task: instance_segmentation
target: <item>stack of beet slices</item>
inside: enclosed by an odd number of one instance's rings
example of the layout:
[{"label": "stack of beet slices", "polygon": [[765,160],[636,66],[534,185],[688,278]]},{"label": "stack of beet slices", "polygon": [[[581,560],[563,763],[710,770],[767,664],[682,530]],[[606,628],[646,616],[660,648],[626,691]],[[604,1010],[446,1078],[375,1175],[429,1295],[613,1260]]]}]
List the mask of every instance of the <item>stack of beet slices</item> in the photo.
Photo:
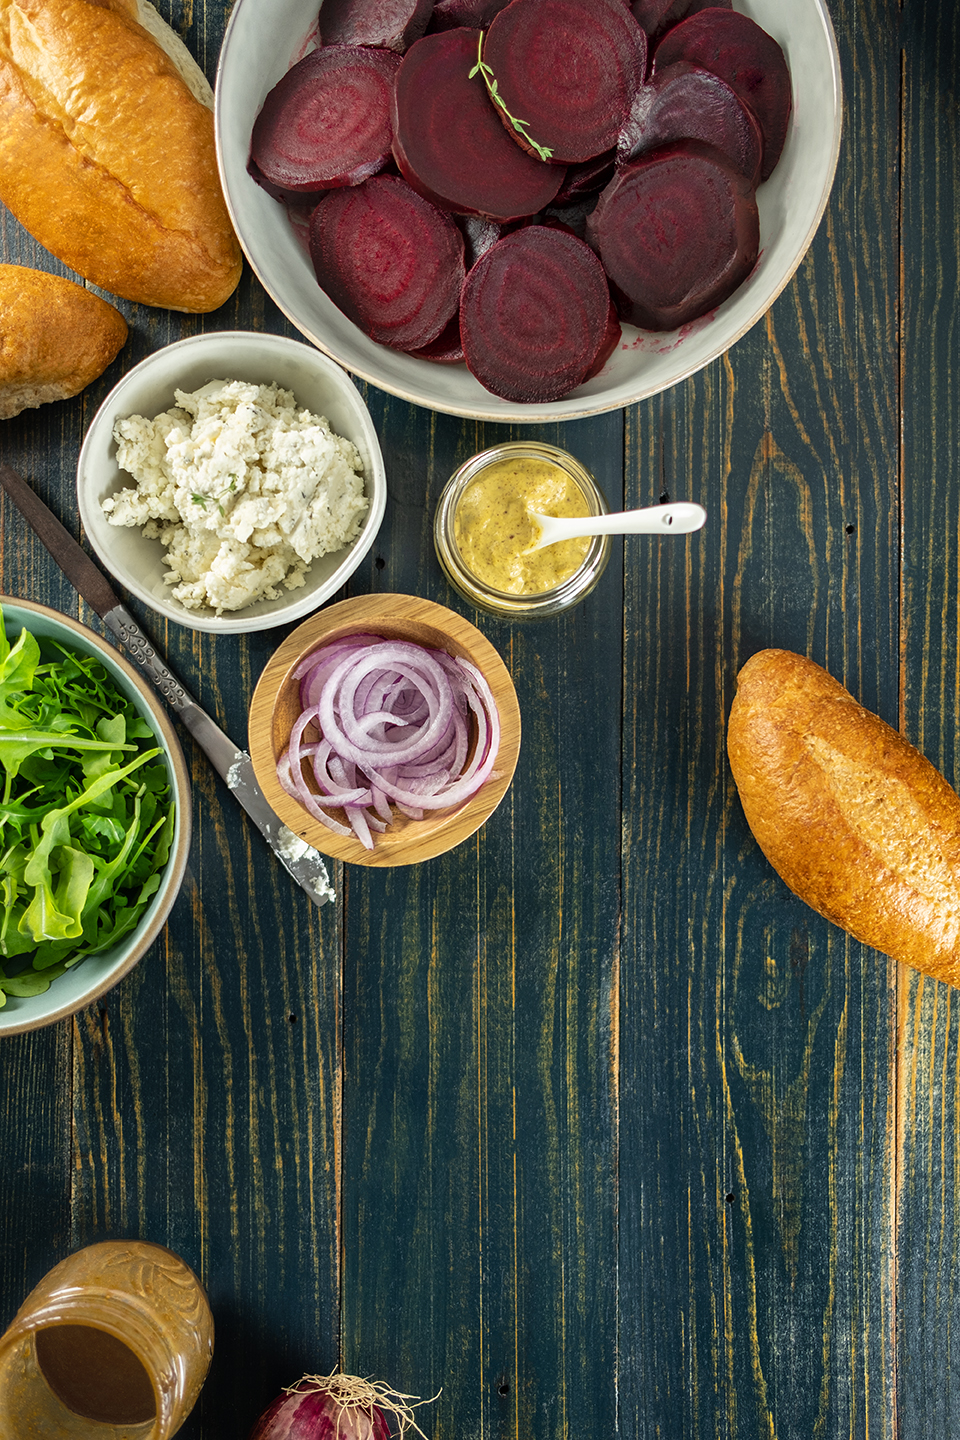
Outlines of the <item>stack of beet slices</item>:
[{"label": "stack of beet slices", "polygon": [[268,95],[253,127],[249,172],[277,199],[310,215],[306,231],[317,280],[337,306],[374,341],[437,363],[464,363],[491,393],[520,403],[555,402],[599,372],[619,342],[621,320],[651,330],[674,330],[719,306],[750,275],[760,251],[756,188],[774,171],[787,137],[792,101],[788,63],[775,39],[726,0],[513,0],[323,0],[316,48],[291,68]]}]

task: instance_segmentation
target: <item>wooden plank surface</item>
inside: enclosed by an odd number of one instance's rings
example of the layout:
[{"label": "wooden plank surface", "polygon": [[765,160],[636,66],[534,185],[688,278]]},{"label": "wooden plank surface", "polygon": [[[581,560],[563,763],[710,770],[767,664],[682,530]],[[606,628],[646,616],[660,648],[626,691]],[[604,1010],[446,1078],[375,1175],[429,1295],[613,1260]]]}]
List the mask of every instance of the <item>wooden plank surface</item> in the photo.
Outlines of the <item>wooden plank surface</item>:
[{"label": "wooden plank surface", "polygon": [[[823,922],[786,891],[751,841],[725,764],[724,729],[739,664],[765,644],[809,652],[960,783],[960,497],[956,303],[960,249],[957,125],[958,17],[950,0],[832,0],[845,86],[845,132],[836,186],[811,252],[766,319],[703,373],[650,402],[597,419],[513,431],[429,413],[362,385],[384,449],[390,492],[383,530],[349,590],[419,593],[466,613],[498,647],[516,683],[525,731],[515,785],[486,828],[456,851],[408,871],[334,867],[337,903],[315,911],[275,865],[190,740],[195,836],[187,879],[164,934],[130,978],[74,1021],[0,1044],[0,1325],[56,1259],[89,1240],[130,1233],[171,1245],[202,1273],[218,1326],[215,1364],[184,1437],[244,1436],[267,1400],[302,1373],[342,1365],[436,1400],[421,1422],[433,1440],[543,1440],[946,1436],[957,1427],[958,1007],[952,990],[917,980]],[[446,586],[432,552],[432,509],[448,474],[483,445],[532,433],[570,450],[593,469],[611,504],[697,498],[710,512],[704,532],[658,545],[637,536],[619,545],[598,591],[566,619],[515,626],[471,613]],[[182,317],[123,304],[132,332],[121,358],[83,397],[3,422],[0,449],[79,534],[73,476],[85,424],[120,373],[159,345],[199,330],[236,327],[296,333],[248,273],[234,299],[213,317]],[[285,630],[222,639],[160,623],[131,607],[204,706],[241,740],[254,682]],[[0,498],[0,587],[98,623]],[[214,0],[159,5],[212,76],[228,7]],[[3,215],[2,258],[65,272]]]}]

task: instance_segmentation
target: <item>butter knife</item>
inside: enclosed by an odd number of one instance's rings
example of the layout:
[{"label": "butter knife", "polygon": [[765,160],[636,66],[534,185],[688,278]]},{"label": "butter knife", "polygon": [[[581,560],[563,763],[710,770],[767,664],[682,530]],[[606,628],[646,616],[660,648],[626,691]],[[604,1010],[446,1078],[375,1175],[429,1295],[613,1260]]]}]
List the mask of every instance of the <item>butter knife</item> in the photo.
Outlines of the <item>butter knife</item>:
[{"label": "butter knife", "polygon": [[27,482],[10,466],[0,461],[0,483],[83,599],[96,611],[142,673],[155,685],[173,712],[197,742],[289,874],[317,906],[335,898],[323,857],[281,822],[272,809],[256,779],[249,754],[237,746],[195,700],[164,662],[118,597],[106,577]]}]

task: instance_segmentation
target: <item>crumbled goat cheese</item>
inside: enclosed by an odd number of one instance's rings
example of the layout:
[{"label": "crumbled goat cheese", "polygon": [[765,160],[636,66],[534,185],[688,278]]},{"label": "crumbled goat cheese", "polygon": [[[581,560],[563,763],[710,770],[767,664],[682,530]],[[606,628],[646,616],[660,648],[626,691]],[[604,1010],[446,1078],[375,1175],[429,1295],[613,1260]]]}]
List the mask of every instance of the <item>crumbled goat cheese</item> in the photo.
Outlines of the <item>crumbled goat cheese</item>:
[{"label": "crumbled goat cheese", "polygon": [[277,387],[216,379],[193,393],[175,391],[176,406],[151,420],[139,415],[119,419],[114,427],[118,464],[137,484],[103,500],[102,507],[112,525],[141,526],[144,536],[162,541],[172,594],[189,609],[210,608],[221,614],[305,585],[304,575],[313,560],[342,548],[358,536],[368,504],[363,488],[362,463],[354,444],[334,433],[326,419],[298,409],[293,393]]}]

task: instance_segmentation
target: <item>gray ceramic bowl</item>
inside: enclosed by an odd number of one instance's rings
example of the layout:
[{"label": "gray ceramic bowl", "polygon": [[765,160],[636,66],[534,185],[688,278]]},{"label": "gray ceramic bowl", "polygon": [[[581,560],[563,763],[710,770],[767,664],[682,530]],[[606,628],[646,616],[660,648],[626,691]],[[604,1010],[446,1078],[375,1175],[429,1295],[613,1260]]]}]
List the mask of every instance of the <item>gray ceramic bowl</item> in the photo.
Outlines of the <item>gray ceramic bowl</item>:
[{"label": "gray ceramic bowl", "polygon": [[782,158],[770,179],[757,190],[761,224],[761,255],[755,270],[737,292],[708,316],[670,334],[653,334],[625,326],[621,344],[600,374],[557,403],[526,405],[503,400],[486,391],[462,365],[441,365],[391,350],[368,339],[318,288],[307,251],[283,209],[247,173],[252,125],[267,93],[308,46],[317,24],[318,0],[237,0],[224,38],[216,83],[216,129],[218,157],[227,203],[241,244],[260,281],[286,316],[312,342],[355,373],[388,392],[425,407],[462,416],[514,423],[565,420],[619,408],[658,393],[696,372],[723,353],[765,313],[796,270],[820,222],[833,181],[841,130],[841,77],[836,43],[825,0],[736,0],[736,5],[771,33],[783,47],[792,75],[794,109]]},{"label": "gray ceramic bowl", "polygon": [[76,967],[55,978],[46,992],[32,997],[9,996],[0,1011],[0,1037],[36,1029],[71,1015],[113,988],[140,960],[159,935],[181,887],[189,855],[191,836],[191,797],[189,777],[179,740],[161,700],[129,663],[116,650],[87,627],[50,608],[24,600],[0,597],[6,634],[12,641],[24,627],[39,639],[53,639],[77,651],[98,658],[122,693],[130,699],[150,726],[165,755],[176,806],[175,838],[158,889],[133,932],[110,950],[84,958]]},{"label": "gray ceramic bowl", "polygon": [[[127,373],[107,397],[91,423],[80,452],[77,480],[78,504],[86,536],[102,562],[124,588],[167,619],[198,630],[216,633],[245,633],[291,623],[316,610],[345,584],[371,547],[384,517],[387,488],[381,448],[370,414],[350,376],[324,354],[301,341],[276,335],[224,330],[198,335],[157,350]],[[302,589],[284,590],[279,598],[259,600],[243,609],[217,616],[213,610],[191,611],[172,596],[160,540],[143,538],[140,529],[110,525],[101,507],[102,499],[133,482],[118,467],[113,432],[116,419],[136,414],[152,418],[173,406],[175,389],[191,391],[214,379],[278,384],[293,393],[299,405],[326,417],[335,432],[351,440],[360,452],[369,507],[358,538],[342,550],[313,561]]]}]

